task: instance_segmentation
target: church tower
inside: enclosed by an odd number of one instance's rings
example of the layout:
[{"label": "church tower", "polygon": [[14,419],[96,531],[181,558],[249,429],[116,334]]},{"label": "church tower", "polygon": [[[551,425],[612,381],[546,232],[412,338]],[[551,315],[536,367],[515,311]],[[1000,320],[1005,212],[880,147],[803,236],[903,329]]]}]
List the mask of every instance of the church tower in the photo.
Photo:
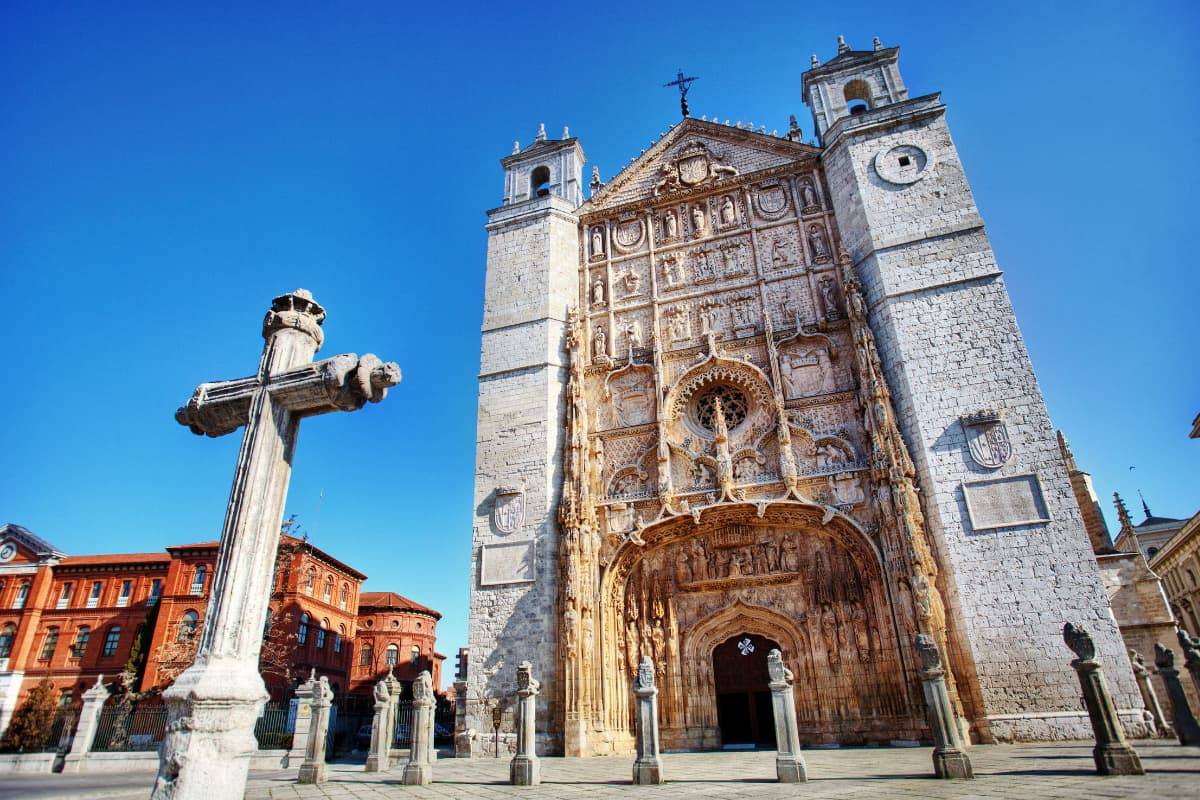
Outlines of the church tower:
[{"label": "church tower", "polygon": [[[578,294],[579,243],[577,210],[583,200],[580,178],[585,156],[576,138],[548,139],[542,125],[533,144],[504,158],[504,196],[502,205],[488,212],[488,243],[479,387],[472,551],[467,727],[481,732],[492,730],[491,713],[497,699],[505,703],[515,682],[517,664],[527,659],[544,687],[539,698],[537,728],[540,738],[558,735],[547,705],[555,696],[557,526],[554,518],[560,494],[565,411],[567,310]],[[482,754],[483,740],[470,743],[475,755]]]},{"label": "church tower", "polygon": [[902,432],[915,463],[929,533],[941,564],[954,667],[969,715],[983,738],[1020,739],[1090,736],[1062,635],[1064,621],[1080,623],[1095,638],[1098,660],[1106,664],[1117,704],[1123,712],[1140,706],[1127,662],[1060,451],[999,269],[946,123],[946,107],[937,93],[910,99],[898,68],[898,48],[852,49],[839,39],[838,56],[803,73],[802,86],[822,148],[821,156],[842,241],[864,287],[870,319]]}]

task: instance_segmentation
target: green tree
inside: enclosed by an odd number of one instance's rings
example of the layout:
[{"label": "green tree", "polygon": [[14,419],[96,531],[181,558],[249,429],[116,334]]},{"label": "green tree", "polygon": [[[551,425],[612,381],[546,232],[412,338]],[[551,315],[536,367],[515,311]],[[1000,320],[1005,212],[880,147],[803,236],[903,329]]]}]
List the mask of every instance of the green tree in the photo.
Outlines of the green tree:
[{"label": "green tree", "polygon": [[25,701],[17,708],[12,717],[8,728],[0,742],[0,750],[10,752],[37,751],[43,749],[49,742],[58,706],[55,687],[52,681],[46,677],[30,691]]}]

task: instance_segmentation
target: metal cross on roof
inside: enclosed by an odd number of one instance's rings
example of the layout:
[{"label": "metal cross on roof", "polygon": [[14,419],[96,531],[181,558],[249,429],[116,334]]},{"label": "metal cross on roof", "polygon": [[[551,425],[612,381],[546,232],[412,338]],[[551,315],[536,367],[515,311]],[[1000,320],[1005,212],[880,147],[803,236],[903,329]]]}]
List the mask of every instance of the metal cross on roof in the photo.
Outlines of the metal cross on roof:
[{"label": "metal cross on roof", "polygon": [[689,110],[686,98],[687,93],[692,82],[698,79],[698,77],[686,77],[680,68],[675,81],[664,84],[664,88],[677,87],[680,93],[681,111],[683,118],[689,117]]}]

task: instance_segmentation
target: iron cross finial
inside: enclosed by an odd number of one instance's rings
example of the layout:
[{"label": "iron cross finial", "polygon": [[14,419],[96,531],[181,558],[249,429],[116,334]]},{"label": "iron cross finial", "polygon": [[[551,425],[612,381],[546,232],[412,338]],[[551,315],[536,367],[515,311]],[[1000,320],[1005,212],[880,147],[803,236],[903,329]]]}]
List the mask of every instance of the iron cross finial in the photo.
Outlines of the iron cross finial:
[{"label": "iron cross finial", "polygon": [[686,77],[680,68],[675,81],[664,84],[664,88],[677,87],[680,93],[681,113],[684,118],[689,117],[689,110],[686,98],[687,93],[692,82],[698,79],[697,77]]}]

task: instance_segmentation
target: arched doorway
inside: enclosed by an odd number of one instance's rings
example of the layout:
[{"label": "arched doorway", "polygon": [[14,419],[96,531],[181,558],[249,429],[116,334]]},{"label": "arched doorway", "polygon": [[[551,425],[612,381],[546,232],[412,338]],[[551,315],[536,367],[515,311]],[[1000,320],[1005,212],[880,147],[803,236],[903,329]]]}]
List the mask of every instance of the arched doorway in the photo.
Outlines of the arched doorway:
[{"label": "arched doorway", "polygon": [[712,651],[713,671],[717,703],[717,715],[723,748],[775,747],[775,734],[771,695],[768,684],[767,655],[772,649],[780,649],[778,643],[761,635],[742,633],[726,639]]}]

